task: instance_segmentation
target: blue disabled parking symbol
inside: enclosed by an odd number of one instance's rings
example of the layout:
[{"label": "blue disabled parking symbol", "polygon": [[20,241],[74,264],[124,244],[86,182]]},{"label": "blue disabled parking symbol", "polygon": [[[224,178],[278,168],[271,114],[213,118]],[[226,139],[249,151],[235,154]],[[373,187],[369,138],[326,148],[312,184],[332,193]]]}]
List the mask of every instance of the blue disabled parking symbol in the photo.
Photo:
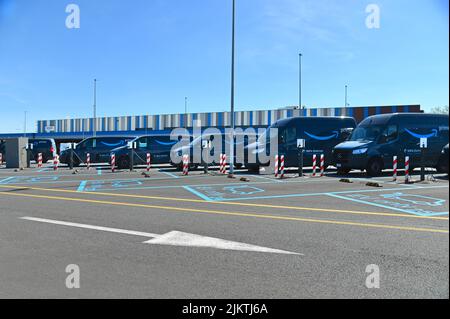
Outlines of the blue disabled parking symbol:
[{"label": "blue disabled parking symbol", "polygon": [[248,186],[227,186],[229,187],[224,187],[223,189],[226,193],[230,193],[234,195],[251,195],[259,193],[264,192],[264,190],[256,187]]}]

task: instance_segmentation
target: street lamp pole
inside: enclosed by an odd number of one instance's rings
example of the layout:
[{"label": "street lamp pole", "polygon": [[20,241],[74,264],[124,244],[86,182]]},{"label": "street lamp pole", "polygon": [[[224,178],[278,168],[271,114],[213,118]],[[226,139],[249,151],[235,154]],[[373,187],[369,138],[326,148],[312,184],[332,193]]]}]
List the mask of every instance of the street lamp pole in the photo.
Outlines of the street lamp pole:
[{"label": "street lamp pole", "polygon": [[[303,110],[302,103],[302,53],[299,53],[299,109],[302,110]],[[303,115],[303,112],[302,113]]]},{"label": "street lamp pole", "polygon": [[348,99],[348,87],[349,86],[345,85],[345,101],[344,112],[344,116],[347,116],[347,111],[348,101],[347,103]]},{"label": "street lamp pole", "polygon": [[184,114],[185,112],[184,118],[185,116],[184,125],[186,129],[187,127],[187,102],[188,98],[186,96],[185,98],[185,110]]},{"label": "street lamp pole", "polygon": [[230,145],[230,159],[229,161],[230,165],[229,174],[233,176],[234,170],[234,136],[235,124],[234,101],[234,90],[235,78],[234,80],[235,74],[235,0],[233,0],[232,3],[232,51],[231,74],[231,112],[230,117],[231,123],[231,137],[232,137]]},{"label": "street lamp pole", "polygon": [[27,125],[27,111],[24,111],[24,137],[26,137]]},{"label": "street lamp pole", "polygon": [[93,113],[94,118],[93,121],[93,136],[96,137],[97,133],[97,122],[96,105],[96,87],[97,79],[94,79],[94,96]]}]

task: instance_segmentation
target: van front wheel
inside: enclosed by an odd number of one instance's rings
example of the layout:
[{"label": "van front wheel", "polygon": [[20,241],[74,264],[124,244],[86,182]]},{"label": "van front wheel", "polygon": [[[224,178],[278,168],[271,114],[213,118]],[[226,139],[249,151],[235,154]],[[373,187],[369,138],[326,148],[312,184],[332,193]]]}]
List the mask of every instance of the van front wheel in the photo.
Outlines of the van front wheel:
[{"label": "van front wheel", "polygon": [[340,175],[346,175],[350,173],[351,169],[349,168],[338,168],[337,170],[337,174]]},{"label": "van front wheel", "polygon": [[383,167],[383,163],[381,159],[375,158],[370,160],[369,161],[366,170],[368,175],[372,177],[380,176],[382,173]]},{"label": "van front wheel", "polygon": [[130,167],[130,162],[127,156],[124,156],[120,158],[117,164],[117,167],[120,169],[125,169]]}]

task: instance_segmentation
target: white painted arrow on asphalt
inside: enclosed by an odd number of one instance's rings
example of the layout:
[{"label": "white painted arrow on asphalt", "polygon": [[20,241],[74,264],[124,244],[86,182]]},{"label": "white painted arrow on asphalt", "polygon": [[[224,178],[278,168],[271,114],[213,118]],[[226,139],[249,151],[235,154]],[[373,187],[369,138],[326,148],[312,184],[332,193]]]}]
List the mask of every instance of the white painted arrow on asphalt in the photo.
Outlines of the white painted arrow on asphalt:
[{"label": "white painted arrow on asphalt", "polygon": [[21,219],[26,220],[44,223],[95,230],[131,235],[150,238],[152,239],[145,241],[146,244],[161,245],[177,246],[192,247],[211,248],[226,250],[246,251],[297,255],[304,255],[302,254],[276,249],[269,248],[231,241],[221,239],[176,231],[172,231],[162,235],[144,232],[105,227],[92,225],[83,224],[32,217],[21,217]]}]

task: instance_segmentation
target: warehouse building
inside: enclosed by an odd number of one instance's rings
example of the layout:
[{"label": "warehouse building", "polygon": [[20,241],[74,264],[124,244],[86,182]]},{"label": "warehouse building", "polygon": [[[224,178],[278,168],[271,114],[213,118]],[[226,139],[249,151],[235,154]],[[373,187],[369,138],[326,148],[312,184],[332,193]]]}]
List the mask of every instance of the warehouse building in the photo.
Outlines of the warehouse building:
[{"label": "warehouse building", "polygon": [[[194,121],[201,121],[202,127],[211,127],[224,128],[230,126],[230,112],[211,112],[207,113],[173,114],[155,115],[103,117],[96,118],[96,130],[99,135],[116,134],[142,134],[160,131],[169,130],[180,127],[192,128]],[[267,127],[278,120],[291,117],[306,116],[341,116],[345,115],[353,117],[359,122],[369,116],[377,114],[409,112],[421,112],[420,105],[401,105],[399,106],[374,106],[341,108],[312,108],[300,110],[301,109],[290,107],[281,109],[252,111],[239,111],[235,112],[236,127]],[[94,118],[79,119],[41,120],[37,122],[37,136],[71,136],[84,137],[92,134],[94,127]]]}]

